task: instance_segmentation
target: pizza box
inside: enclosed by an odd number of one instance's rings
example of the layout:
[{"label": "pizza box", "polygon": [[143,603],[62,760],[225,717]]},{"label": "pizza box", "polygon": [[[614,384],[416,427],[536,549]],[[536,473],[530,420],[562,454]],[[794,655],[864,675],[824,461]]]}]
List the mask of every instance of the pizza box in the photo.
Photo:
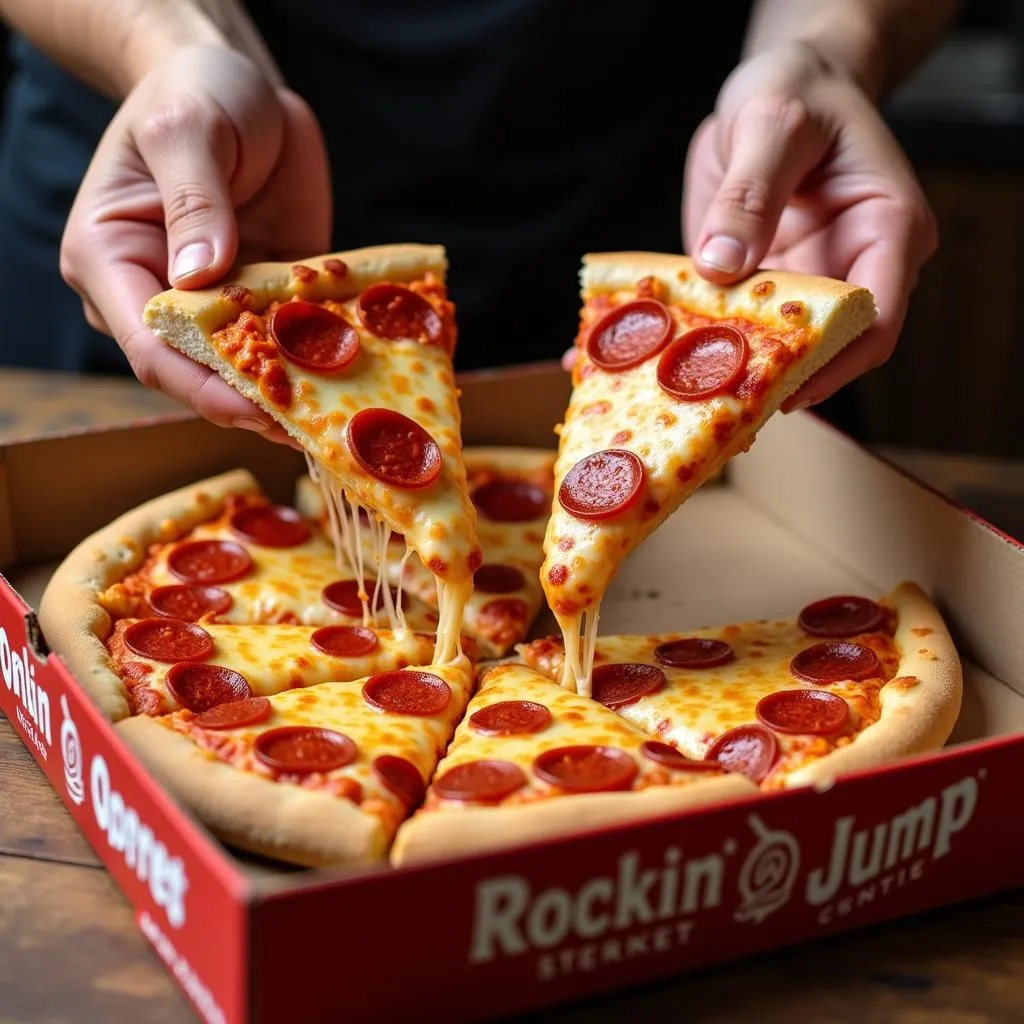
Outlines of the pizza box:
[{"label": "pizza box", "polygon": [[[242,431],[225,431],[186,415],[8,445],[0,451],[0,562],[10,586],[0,586],[0,705],[135,908],[139,926],[204,1021],[334,1020],[404,1019],[435,1010],[451,1021],[497,1016],[627,986],[1024,884],[1024,830],[1005,828],[1024,770],[1024,645],[1018,615],[1024,604],[1024,547],[858,446],[807,412],[775,417],[752,447],[633,554],[608,597],[601,622],[604,632],[655,632],[793,613],[806,602],[833,592],[880,593],[907,577],[927,588],[947,616],[965,663],[964,710],[946,750],[840,779],[829,787],[773,794],[486,855],[400,870],[291,871],[231,855],[152,782],[47,646],[31,610],[56,562],[81,538],[141,501],[238,464],[252,469],[275,499],[286,501],[304,464],[299,454]],[[552,365],[473,374],[462,379],[466,443],[550,445],[568,395],[568,377]]]}]

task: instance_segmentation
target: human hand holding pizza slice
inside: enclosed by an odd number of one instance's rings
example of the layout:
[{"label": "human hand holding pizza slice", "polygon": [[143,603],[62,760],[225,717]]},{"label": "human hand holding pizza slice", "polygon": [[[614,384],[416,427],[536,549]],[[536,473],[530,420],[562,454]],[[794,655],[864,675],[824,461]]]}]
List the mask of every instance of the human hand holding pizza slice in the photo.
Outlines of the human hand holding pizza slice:
[{"label": "human hand holding pizza slice", "polygon": [[166,287],[200,288],[222,278],[236,260],[289,259],[328,249],[332,201],[326,154],[313,113],[292,91],[276,87],[254,61],[237,52],[211,45],[177,50],[144,76],[130,92],[107,130],[85,176],[65,229],[61,258],[61,273],[81,297],[90,325],[116,338],[141,382],[163,391],[217,424],[257,430],[284,442],[288,436],[264,413],[207,368],[168,347],[142,324],[145,302]]},{"label": "human hand holding pizza slice", "polygon": [[684,195],[684,238],[699,273],[714,283],[732,284],[761,267],[822,275],[866,287],[874,296],[880,313],[874,326],[790,398],[786,410],[820,402],[857,376],[884,363],[893,352],[921,266],[937,249],[937,224],[910,166],[868,93],[853,73],[828,60],[811,45],[793,42],[771,48],[743,62],[723,87],[716,110],[695,133],[687,159]]}]

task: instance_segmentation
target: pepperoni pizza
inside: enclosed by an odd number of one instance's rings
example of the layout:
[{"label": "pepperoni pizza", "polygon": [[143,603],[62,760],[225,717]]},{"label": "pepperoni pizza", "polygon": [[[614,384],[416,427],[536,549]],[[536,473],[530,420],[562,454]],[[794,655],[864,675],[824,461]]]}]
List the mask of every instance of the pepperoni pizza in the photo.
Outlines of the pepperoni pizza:
[{"label": "pepperoni pizza", "polygon": [[266,697],[258,696],[213,706],[198,714],[186,709],[158,718],[143,716],[124,720],[115,726],[157,778],[217,836],[236,847],[303,866],[370,863],[384,859],[398,826],[421,800],[427,783],[469,699],[474,674],[463,656],[454,663],[430,668],[387,671],[349,682],[327,682]]},{"label": "pepperoni pizza", "polygon": [[[608,636],[597,639],[591,697],[686,759],[709,761],[744,775],[766,791],[828,781],[842,773],[943,745],[959,713],[962,690],[961,664],[939,613],[916,584],[903,583],[878,602],[858,596],[838,596],[811,603],[792,619],[753,622],[662,636]],[[521,646],[524,661],[555,679],[562,677],[564,651],[560,641],[550,637]]]},{"label": "pepperoni pizza", "polygon": [[[483,561],[474,574],[474,589],[466,606],[462,631],[474,640],[482,657],[499,657],[524,638],[544,603],[538,575],[543,558],[542,542],[551,505],[554,453],[543,449],[471,447],[463,450],[469,490],[477,511],[477,528]],[[390,582],[427,604],[436,607],[434,580],[414,554],[406,562],[392,558],[384,569]],[[308,476],[300,478],[296,491],[296,507],[306,516],[327,525],[327,510],[320,490]],[[400,547],[403,539],[393,534],[390,542]],[[368,549],[363,554],[369,563],[374,553]]]},{"label": "pepperoni pizza", "polygon": [[397,602],[398,593],[365,578],[361,584],[336,565],[334,552],[315,525],[290,508],[270,504],[249,472],[239,470],[183,488],[136,508],[81,542],[55,571],[40,604],[40,621],[49,642],[112,721],[139,713],[153,714],[209,702],[207,697],[183,699],[183,693],[242,694],[264,694],[325,679],[354,678],[377,671],[430,661],[437,613],[414,597],[405,598],[404,629],[395,632],[377,629],[379,594],[386,589]]},{"label": "pepperoni pizza", "polygon": [[872,323],[876,311],[869,291],[827,279],[768,270],[730,288],[719,288],[699,278],[687,257],[644,253],[613,253],[587,256],[582,271],[583,301],[571,400],[561,427],[555,474],[556,499],[546,533],[542,585],[563,634],[562,684],[588,694],[601,599],[626,555],[732,456],[749,448],[758,429],[789,395]]},{"label": "pepperoni pizza", "polygon": [[[441,663],[458,657],[462,612],[481,558],[461,454],[460,415],[452,365],[456,336],[454,310],[445,293],[445,252],[439,247],[395,244],[305,260],[302,264],[258,264],[241,268],[231,280],[214,288],[193,291],[169,290],[151,299],[145,310],[145,323],[170,345],[212,369],[281,424],[307,451],[313,476],[324,487],[337,545],[358,580],[364,574],[360,531],[368,529],[381,564],[387,559],[389,532],[399,532],[436,579],[438,618],[436,660]],[[383,605],[393,629],[401,625],[385,592]],[[361,507],[370,513],[365,527],[353,512]]]},{"label": "pepperoni pizza", "polygon": [[639,819],[756,793],[755,787],[742,774],[728,773],[718,764],[691,762],[599,703],[564,688],[533,669],[520,664],[504,664],[484,671],[479,687],[427,791],[422,807],[400,828],[391,855],[392,864],[401,865],[452,855],[474,853]]}]

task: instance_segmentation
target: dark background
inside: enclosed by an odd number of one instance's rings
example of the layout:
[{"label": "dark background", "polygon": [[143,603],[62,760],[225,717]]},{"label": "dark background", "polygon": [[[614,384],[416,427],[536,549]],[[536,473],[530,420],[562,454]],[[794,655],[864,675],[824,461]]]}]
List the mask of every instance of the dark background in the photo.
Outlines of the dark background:
[{"label": "dark background", "polygon": [[[874,444],[902,445],[979,454],[1024,456],[1024,134],[1024,0],[977,0],[965,4],[955,27],[929,62],[893,97],[885,113],[912,160],[940,223],[941,249],[922,273],[901,342],[890,363],[854,384],[855,399],[861,410],[863,439]],[[0,90],[7,78],[6,34],[0,25]]]}]

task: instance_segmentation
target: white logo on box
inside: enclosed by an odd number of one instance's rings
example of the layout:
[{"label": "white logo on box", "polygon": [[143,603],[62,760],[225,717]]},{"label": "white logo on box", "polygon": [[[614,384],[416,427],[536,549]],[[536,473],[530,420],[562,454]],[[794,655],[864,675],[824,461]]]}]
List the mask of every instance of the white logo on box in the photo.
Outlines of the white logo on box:
[{"label": "white logo on box", "polygon": [[758,815],[751,814],[747,821],[759,840],[748,854],[740,870],[738,882],[741,904],[734,914],[735,920],[742,923],[751,922],[759,924],[789,901],[800,866],[800,847],[795,837],[790,832],[769,829]]},{"label": "white logo on box", "polygon": [[80,739],[77,727],[71,715],[66,695],[61,694],[60,703],[63,717],[60,734],[60,748],[63,762],[65,785],[70,798],[79,807],[84,801],[85,795],[82,751]]}]

